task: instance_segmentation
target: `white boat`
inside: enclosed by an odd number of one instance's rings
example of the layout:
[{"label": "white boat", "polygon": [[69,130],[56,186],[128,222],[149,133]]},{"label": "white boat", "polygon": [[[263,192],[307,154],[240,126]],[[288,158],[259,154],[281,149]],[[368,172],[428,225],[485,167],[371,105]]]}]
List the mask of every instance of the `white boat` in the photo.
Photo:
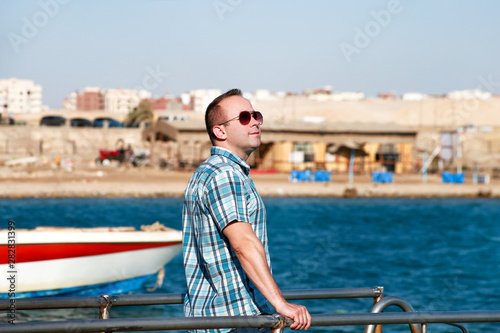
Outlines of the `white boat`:
[{"label": "white boat", "polygon": [[34,229],[0,230],[0,254],[0,271],[5,278],[0,279],[0,298],[48,296],[57,295],[86,295],[93,289],[98,295],[105,291],[122,292],[139,287],[154,274],[161,272],[165,265],[181,251],[182,232],[156,224],[144,227],[139,231],[132,227],[69,228],[63,227],[38,227]]}]

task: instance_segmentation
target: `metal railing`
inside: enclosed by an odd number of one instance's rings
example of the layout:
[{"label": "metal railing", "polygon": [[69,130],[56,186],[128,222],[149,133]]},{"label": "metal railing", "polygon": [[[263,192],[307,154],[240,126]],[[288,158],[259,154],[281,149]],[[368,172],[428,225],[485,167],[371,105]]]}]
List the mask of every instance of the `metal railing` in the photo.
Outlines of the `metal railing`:
[{"label": "metal railing", "polygon": [[[112,306],[153,305],[183,304],[185,295],[183,292],[177,294],[155,294],[133,295],[119,295],[113,296],[107,295],[103,295],[99,297],[60,297],[15,299],[15,309],[20,310],[43,309],[89,308],[100,308],[100,319],[108,319]],[[378,301],[383,294],[383,287],[375,287],[373,288],[359,288],[327,289],[305,290],[287,290],[283,291],[284,298],[288,300],[327,299],[356,298],[374,298],[374,302]],[[0,310],[9,310],[12,304],[10,299],[0,299]]]},{"label": "metal railing", "polygon": [[[152,295],[134,295],[66,298],[62,297],[49,298],[15,299],[15,309],[24,310],[35,309],[88,308],[100,308],[101,316],[104,320],[99,319],[17,323],[13,325],[8,324],[0,325],[0,331],[7,333],[29,332],[36,333],[79,332],[97,332],[171,330],[188,330],[195,329],[268,327],[276,331],[280,331],[291,324],[291,320],[282,316],[274,316],[202,317],[191,318],[181,317],[159,318],[125,318],[109,319],[110,309],[115,306],[169,304],[182,304],[185,294],[154,294]],[[383,298],[383,287],[371,288],[306,290],[283,291],[285,298],[292,300],[348,298],[373,298],[376,303],[371,313],[312,315],[312,326],[349,326],[362,325],[366,326],[365,331],[371,331],[373,325],[404,324],[412,325],[412,332],[427,333],[427,324],[432,323],[451,324],[460,328],[464,332],[468,332],[459,323],[500,322],[500,311],[415,312],[409,303],[398,297],[389,297]],[[379,313],[389,305],[396,305],[409,312],[401,312]],[[8,299],[1,299],[0,304],[0,310],[10,310],[12,302]]]}]

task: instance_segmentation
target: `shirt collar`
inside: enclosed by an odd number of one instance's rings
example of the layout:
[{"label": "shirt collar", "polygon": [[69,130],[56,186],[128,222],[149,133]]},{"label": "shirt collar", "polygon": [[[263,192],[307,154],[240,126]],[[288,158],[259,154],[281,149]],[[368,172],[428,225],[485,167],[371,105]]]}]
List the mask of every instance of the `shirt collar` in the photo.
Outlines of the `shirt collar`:
[{"label": "shirt collar", "polygon": [[226,157],[240,166],[245,174],[249,175],[250,170],[250,166],[242,159],[238,156],[229,150],[221,147],[216,146],[212,146],[211,149],[211,155],[218,155]]}]

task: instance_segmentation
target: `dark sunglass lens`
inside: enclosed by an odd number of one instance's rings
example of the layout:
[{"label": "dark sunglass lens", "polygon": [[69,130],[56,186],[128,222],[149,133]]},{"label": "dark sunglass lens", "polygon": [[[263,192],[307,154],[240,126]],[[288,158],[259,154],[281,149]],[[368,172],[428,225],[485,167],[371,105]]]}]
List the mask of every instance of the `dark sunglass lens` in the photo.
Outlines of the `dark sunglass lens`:
[{"label": "dark sunglass lens", "polygon": [[262,124],[263,122],[263,117],[261,113],[262,112],[255,111],[253,115],[255,120]]},{"label": "dark sunglass lens", "polygon": [[240,113],[239,118],[240,122],[242,125],[246,125],[250,122],[251,118],[251,113],[247,111],[244,111]]}]

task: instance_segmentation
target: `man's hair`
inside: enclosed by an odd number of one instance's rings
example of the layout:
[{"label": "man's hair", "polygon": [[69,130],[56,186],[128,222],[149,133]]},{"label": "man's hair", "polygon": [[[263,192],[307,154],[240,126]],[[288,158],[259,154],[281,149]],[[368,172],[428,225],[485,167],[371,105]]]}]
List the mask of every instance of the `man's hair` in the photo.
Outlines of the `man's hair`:
[{"label": "man's hair", "polygon": [[242,96],[242,93],[240,89],[231,89],[225,93],[215,98],[208,106],[206,110],[205,117],[205,121],[206,129],[209,135],[212,145],[216,139],[212,129],[216,125],[221,124],[224,120],[224,113],[222,109],[219,104],[225,99],[232,96]]}]

